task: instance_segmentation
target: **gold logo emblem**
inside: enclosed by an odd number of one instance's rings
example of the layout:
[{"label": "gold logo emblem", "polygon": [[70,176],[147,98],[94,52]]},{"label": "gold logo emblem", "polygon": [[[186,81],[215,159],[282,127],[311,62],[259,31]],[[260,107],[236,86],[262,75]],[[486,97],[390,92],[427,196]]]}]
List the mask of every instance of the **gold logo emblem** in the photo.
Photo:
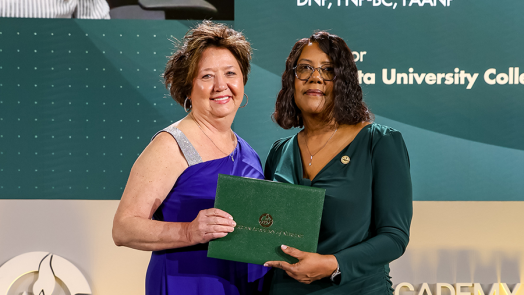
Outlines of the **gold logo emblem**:
[{"label": "gold logo emblem", "polygon": [[350,160],[349,156],[345,155],[343,157],[342,155],[341,162],[341,163],[346,164],[347,164],[351,161]]},{"label": "gold logo emblem", "polygon": [[265,213],[261,215],[259,219],[259,224],[263,227],[270,227],[273,223],[273,219],[271,215],[267,213]]}]

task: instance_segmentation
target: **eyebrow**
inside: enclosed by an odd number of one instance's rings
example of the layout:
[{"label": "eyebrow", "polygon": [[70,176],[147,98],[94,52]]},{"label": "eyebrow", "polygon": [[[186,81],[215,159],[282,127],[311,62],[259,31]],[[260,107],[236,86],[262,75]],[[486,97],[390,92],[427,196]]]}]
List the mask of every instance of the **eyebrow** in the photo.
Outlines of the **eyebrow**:
[{"label": "eyebrow", "polygon": [[[307,59],[301,59],[296,63],[304,62],[308,62],[313,63],[311,60]],[[327,64],[333,64],[332,62],[328,61],[324,61],[320,63],[324,64],[322,65]]]},{"label": "eyebrow", "polygon": [[[215,69],[213,68],[205,68],[203,69],[202,69],[198,72],[207,71],[212,71]],[[228,66],[226,66],[221,69],[227,69],[236,68],[232,65]]]}]

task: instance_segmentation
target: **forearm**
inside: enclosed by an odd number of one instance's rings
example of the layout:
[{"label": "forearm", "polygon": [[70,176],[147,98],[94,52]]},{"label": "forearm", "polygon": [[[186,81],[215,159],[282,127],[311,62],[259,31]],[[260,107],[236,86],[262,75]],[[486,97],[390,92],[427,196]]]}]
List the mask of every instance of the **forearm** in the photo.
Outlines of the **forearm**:
[{"label": "forearm", "polygon": [[128,217],[114,221],[113,230],[113,240],[117,246],[124,246],[139,250],[150,251],[154,251],[184,247],[198,244],[192,241],[188,229],[190,222],[168,222],[146,219],[138,217]]},{"label": "forearm", "polygon": [[380,234],[368,240],[349,248],[343,250],[335,254],[339,264],[340,269],[342,273],[342,281],[348,281],[360,277],[372,274],[381,269],[387,264],[398,258],[403,254],[408,243],[408,236],[403,234],[397,235],[388,233],[386,234]]}]

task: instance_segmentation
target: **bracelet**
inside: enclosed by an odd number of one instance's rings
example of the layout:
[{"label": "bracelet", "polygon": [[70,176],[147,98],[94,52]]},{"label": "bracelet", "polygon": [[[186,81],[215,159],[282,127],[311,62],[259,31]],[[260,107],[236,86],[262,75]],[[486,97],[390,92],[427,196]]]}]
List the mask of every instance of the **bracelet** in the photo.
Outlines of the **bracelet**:
[{"label": "bracelet", "polygon": [[341,273],[338,265],[337,264],[337,269],[331,274],[330,278],[332,282],[334,282],[336,277],[340,275]]}]

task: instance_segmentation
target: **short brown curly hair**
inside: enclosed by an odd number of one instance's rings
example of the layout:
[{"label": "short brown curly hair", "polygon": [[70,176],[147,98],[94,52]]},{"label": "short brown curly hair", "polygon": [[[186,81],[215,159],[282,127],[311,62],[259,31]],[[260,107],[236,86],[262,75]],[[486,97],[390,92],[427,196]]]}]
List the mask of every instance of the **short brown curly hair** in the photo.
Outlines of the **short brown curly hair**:
[{"label": "short brown curly hair", "polygon": [[326,123],[334,119],[337,124],[345,124],[352,125],[363,121],[372,122],[374,117],[366,105],[363,101],[362,89],[359,84],[358,75],[358,71],[351,51],[343,39],[337,36],[324,31],[320,31],[314,33],[311,37],[302,39],[296,42],[289,55],[286,61],[286,67],[282,77],[282,88],[279,93],[276,101],[275,110],[272,116],[274,121],[284,129],[288,129],[296,127],[303,127],[303,121],[301,112],[295,103],[294,98],[295,67],[304,47],[310,43],[317,43],[323,52],[327,54],[332,61],[334,65],[335,76],[333,90],[334,97],[332,102],[326,105],[323,112],[322,117]]},{"label": "short brown curly hair", "polygon": [[176,45],[178,49],[169,59],[163,76],[165,85],[173,99],[178,103],[183,106],[186,97],[189,96],[192,90],[192,83],[197,71],[198,64],[203,52],[210,47],[215,47],[228,49],[236,59],[239,64],[243,77],[244,86],[247,83],[250,66],[252,51],[250,44],[241,32],[235,31],[226,25],[205,20],[197,26],[187,32],[183,39],[183,43],[179,41]]}]

